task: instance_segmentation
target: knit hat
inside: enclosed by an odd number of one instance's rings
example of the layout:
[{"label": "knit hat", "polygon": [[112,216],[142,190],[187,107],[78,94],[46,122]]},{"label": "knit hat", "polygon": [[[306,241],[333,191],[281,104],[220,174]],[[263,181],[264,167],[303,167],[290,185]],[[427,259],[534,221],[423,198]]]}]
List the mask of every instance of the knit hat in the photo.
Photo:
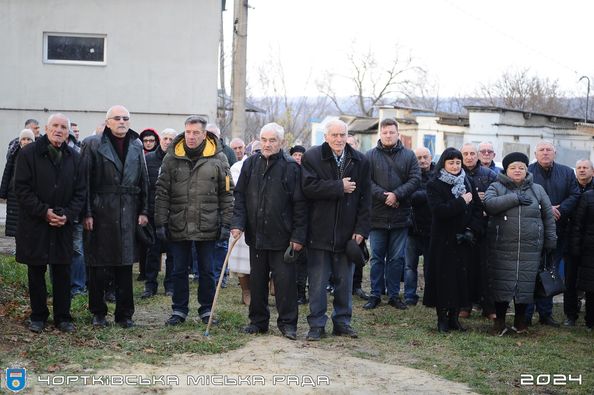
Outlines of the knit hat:
[{"label": "knit hat", "polygon": [[528,167],[529,163],[529,159],[528,158],[524,153],[518,152],[514,152],[505,156],[502,161],[503,167],[504,172],[506,172],[509,165],[514,162],[520,162],[524,163]]},{"label": "knit hat", "polygon": [[300,145],[296,145],[292,147],[291,147],[289,151],[289,154],[292,155],[297,152],[304,153],[305,153],[306,150],[305,147],[304,147]]},{"label": "knit hat", "polygon": [[35,140],[35,137],[33,131],[30,129],[24,129],[20,132],[19,137],[19,143],[23,138],[28,137],[33,141]]}]

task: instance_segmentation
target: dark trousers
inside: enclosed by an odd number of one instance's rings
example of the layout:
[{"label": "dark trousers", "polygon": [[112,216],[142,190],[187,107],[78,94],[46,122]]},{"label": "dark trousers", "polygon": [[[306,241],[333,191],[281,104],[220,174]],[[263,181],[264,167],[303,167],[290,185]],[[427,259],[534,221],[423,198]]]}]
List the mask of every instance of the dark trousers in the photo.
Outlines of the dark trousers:
[{"label": "dark trousers", "polygon": [[[506,314],[509,304],[509,302],[495,302],[494,305],[495,310],[497,318],[501,318],[501,317],[505,318]],[[514,309],[515,307],[515,315],[518,317],[524,317],[524,316],[526,312],[527,304],[518,304],[516,303]]]},{"label": "dark trousers", "polygon": [[354,264],[348,261],[345,253],[334,252],[309,248],[307,250],[307,260],[309,283],[310,314],[307,317],[310,328],[324,328],[327,321],[327,294],[326,287],[332,273],[333,283],[335,288],[334,292],[333,303],[334,310],[332,314],[333,325],[342,326],[350,325],[352,316],[352,284]]},{"label": "dark trousers", "polygon": [[295,262],[291,264],[284,262],[284,251],[262,250],[255,249],[250,247],[250,284],[251,302],[249,308],[249,315],[250,323],[262,329],[268,329],[270,316],[268,304],[269,282],[269,273],[271,273],[275,288],[275,298],[278,315],[277,324],[279,328],[284,327],[296,328],[298,317],[296,274]]},{"label": "dark trousers", "polygon": [[172,273],[173,269],[173,258],[168,243],[157,240],[154,244],[150,246],[148,250],[145,271],[145,290],[156,293],[158,288],[158,281],[157,283],[158,274],[161,268],[162,254],[163,250],[166,250],[165,272],[165,276],[163,284],[165,291],[173,291]]},{"label": "dark trousers", "polygon": [[216,288],[214,273],[214,257],[215,241],[196,241],[186,240],[169,242],[173,256],[173,270],[172,274],[173,290],[172,305],[173,315],[177,315],[185,319],[189,312],[189,283],[188,276],[192,261],[192,246],[195,246],[198,258],[199,283],[198,284],[198,302],[200,305],[198,310],[200,318],[202,318],[210,316],[211,310]]},{"label": "dark trousers", "polygon": [[[50,278],[53,290],[53,308],[54,324],[57,325],[62,322],[71,322],[72,318],[70,314],[70,264],[61,264],[59,265],[51,265]],[[47,305],[47,290],[45,276],[47,265],[28,265],[28,281],[30,301],[32,311],[30,317],[31,321],[47,321],[49,315],[49,311]]]},{"label": "dark trousers", "polygon": [[577,279],[577,275],[579,260],[568,256],[564,260],[564,265],[565,285],[566,289],[564,293],[564,312],[567,318],[569,319],[578,320],[578,308]]},{"label": "dark trousers", "polygon": [[89,292],[89,309],[92,314],[104,316],[107,315],[108,309],[104,298],[109,279],[113,275],[113,283],[115,287],[116,305],[114,316],[115,322],[120,322],[127,319],[131,319],[134,313],[133,287],[132,278],[132,265],[122,265],[118,266],[96,267],[89,267],[89,282],[88,286]]},{"label": "dark trousers", "polygon": [[353,277],[353,291],[356,289],[362,288],[363,268],[365,266],[355,266]]},{"label": "dark trousers", "polygon": [[586,300],[586,304],[585,309],[586,313],[585,316],[586,326],[591,329],[593,329],[594,327],[594,292],[586,292],[585,294]]},{"label": "dark trousers", "polygon": [[306,254],[304,251],[296,263],[296,279],[298,296],[304,297],[305,299],[306,294],[306,290],[308,277],[307,270],[307,261]]}]

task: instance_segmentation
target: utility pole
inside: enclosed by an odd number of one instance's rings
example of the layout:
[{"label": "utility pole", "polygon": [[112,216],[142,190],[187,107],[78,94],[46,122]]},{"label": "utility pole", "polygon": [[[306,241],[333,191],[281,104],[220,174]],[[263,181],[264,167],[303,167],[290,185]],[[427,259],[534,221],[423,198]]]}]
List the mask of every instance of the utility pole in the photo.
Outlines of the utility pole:
[{"label": "utility pole", "polygon": [[223,132],[227,128],[226,117],[226,97],[225,74],[225,64],[224,45],[223,12],[226,11],[225,6],[225,2],[223,2],[223,8],[221,12],[219,46],[220,46],[219,59],[219,67],[220,89],[220,105],[221,107],[218,111],[217,117],[218,125]]},{"label": "utility pole", "polygon": [[580,83],[583,79],[586,79],[587,81],[587,89],[586,100],[585,119],[584,123],[588,123],[589,113],[589,103],[590,83],[590,78],[587,76],[582,76],[579,80]]},{"label": "utility pole", "polygon": [[231,85],[233,105],[232,123],[231,127],[232,137],[244,138],[244,134],[246,129],[246,68],[247,46],[247,20],[248,0],[234,0],[233,42],[232,67],[232,78]]}]

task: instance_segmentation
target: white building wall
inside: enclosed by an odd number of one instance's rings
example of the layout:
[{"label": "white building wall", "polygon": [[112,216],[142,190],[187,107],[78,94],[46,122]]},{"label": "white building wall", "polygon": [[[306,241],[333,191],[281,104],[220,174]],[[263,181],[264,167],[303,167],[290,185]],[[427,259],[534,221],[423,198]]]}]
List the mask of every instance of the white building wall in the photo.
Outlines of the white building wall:
[{"label": "white building wall", "polygon": [[[105,117],[106,110],[113,104],[124,104],[132,113],[132,128],[139,131],[148,126],[161,130],[168,126],[182,131],[184,118],[190,114],[201,114],[212,120],[216,120],[218,60],[218,45],[221,5],[221,0],[176,0],[172,2],[155,0],[97,1],[62,0],[58,1],[34,0],[3,0],[0,9],[0,84],[3,93],[0,97],[0,159],[4,165],[3,149],[11,139],[17,136],[27,118],[37,118],[43,126],[50,112],[60,111],[78,122],[83,136],[88,135]],[[43,32],[106,34],[106,66],[48,64],[43,63]]]}]

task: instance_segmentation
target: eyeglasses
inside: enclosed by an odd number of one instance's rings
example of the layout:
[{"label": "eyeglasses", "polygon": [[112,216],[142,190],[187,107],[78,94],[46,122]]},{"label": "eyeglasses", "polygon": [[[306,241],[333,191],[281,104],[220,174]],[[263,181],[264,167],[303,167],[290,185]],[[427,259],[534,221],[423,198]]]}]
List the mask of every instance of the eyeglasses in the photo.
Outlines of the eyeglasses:
[{"label": "eyeglasses", "polygon": [[157,140],[153,138],[146,138],[142,140],[145,143],[153,143]]},{"label": "eyeglasses", "polygon": [[493,150],[489,150],[483,149],[485,150],[480,150],[479,152],[486,155],[489,154],[493,154],[494,152]]},{"label": "eyeglasses", "polygon": [[125,121],[129,121],[130,117],[126,116],[115,116],[107,119],[112,119],[116,121],[120,121],[121,120]]}]

